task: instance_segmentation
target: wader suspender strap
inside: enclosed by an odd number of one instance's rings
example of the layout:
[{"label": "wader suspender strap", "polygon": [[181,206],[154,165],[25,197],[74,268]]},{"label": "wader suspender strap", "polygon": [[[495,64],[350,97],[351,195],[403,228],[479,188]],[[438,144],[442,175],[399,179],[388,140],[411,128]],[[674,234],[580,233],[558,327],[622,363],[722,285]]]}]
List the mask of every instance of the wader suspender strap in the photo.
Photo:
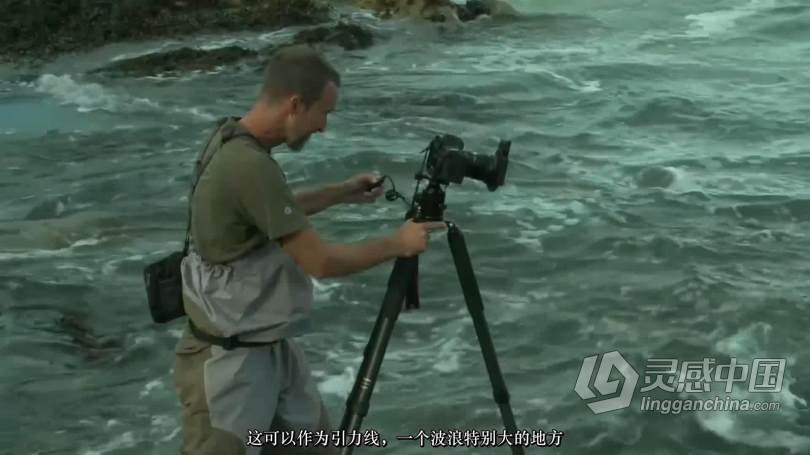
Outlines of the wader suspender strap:
[{"label": "wader suspender strap", "polygon": [[[218,121],[218,125],[206,144],[195,163],[195,172],[192,181],[192,185],[191,194],[189,198],[188,222],[184,247],[184,256],[188,253],[190,241],[191,212],[192,198],[198,181],[214,154],[214,151],[206,157],[205,153],[216,135],[221,130],[223,125],[229,118],[225,117]],[[240,347],[254,347],[272,345],[278,341],[266,342],[252,342],[240,341],[237,336],[223,337],[218,337],[207,333],[198,328],[189,317],[188,319],[189,327],[195,338],[221,347],[226,350],[230,350]],[[249,133],[243,132],[235,132],[232,130],[222,131],[220,146],[225,143],[235,138],[244,136],[256,140]]]},{"label": "wader suspender strap", "polygon": [[228,119],[227,117],[218,120],[217,125],[206,144],[202,149],[195,163],[194,169],[194,173],[192,177],[192,185],[190,195],[188,201],[188,217],[186,235],[184,244],[183,255],[187,255],[190,243],[191,213],[192,202],[193,194],[199,179],[208,163],[209,163],[212,157],[213,153],[209,154],[206,160],[204,160],[206,152],[212,141],[223,125]]},{"label": "wader suspender strap", "polygon": [[[187,255],[190,244],[191,210],[192,200],[193,194],[200,177],[213,156],[213,152],[206,157],[205,153],[216,135],[222,127],[230,118],[225,117],[218,120],[217,126],[205,145],[202,149],[199,156],[195,162],[194,173],[192,177],[192,185],[190,195],[188,201],[188,217],[186,234],[183,251],[183,256]],[[244,132],[223,131],[221,138],[221,145],[235,138],[245,136],[255,141],[255,139],[251,134]],[[232,118],[238,121],[239,118]]]}]

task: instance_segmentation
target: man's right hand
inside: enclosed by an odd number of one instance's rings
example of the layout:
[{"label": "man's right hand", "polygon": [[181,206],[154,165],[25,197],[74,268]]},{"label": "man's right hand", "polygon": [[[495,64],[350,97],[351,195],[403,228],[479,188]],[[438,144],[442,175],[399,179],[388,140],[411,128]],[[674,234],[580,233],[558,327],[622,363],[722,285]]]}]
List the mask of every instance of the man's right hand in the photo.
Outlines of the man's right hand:
[{"label": "man's right hand", "polygon": [[427,248],[430,232],[443,229],[447,227],[445,222],[415,222],[412,220],[407,220],[397,231],[394,237],[400,249],[399,255],[403,257],[410,257],[424,252]]}]

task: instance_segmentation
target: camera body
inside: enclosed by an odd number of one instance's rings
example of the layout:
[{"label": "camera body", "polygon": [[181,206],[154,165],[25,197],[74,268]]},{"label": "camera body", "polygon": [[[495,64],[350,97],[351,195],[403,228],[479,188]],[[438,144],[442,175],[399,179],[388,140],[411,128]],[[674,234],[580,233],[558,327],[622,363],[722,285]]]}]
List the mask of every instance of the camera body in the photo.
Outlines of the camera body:
[{"label": "camera body", "polygon": [[501,140],[495,153],[490,156],[464,151],[464,142],[457,136],[447,134],[433,138],[427,148],[427,154],[424,174],[416,178],[425,177],[438,184],[461,183],[466,176],[485,183],[489,191],[494,191],[504,183],[508,162],[508,157],[511,146],[511,141]]},{"label": "camera body", "polygon": [[463,141],[457,136],[446,134],[434,138],[424,151],[426,155],[421,168],[415,175],[417,182],[427,178],[428,184],[424,191],[419,191],[419,184],[415,190],[410,209],[405,217],[423,221],[442,221],[445,208],[445,189],[441,186],[453,183],[460,184],[467,177],[483,182],[491,192],[504,184],[508,163],[511,141],[501,140],[494,155],[488,156],[465,151]]}]

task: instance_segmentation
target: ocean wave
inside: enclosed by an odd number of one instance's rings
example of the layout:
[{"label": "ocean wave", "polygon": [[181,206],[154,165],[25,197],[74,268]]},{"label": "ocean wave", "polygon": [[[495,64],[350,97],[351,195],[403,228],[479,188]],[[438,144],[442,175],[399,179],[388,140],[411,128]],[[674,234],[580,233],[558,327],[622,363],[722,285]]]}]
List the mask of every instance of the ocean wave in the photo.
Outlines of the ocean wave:
[{"label": "ocean wave", "polygon": [[31,84],[36,92],[49,94],[64,104],[76,105],[79,112],[89,112],[97,110],[103,110],[111,112],[129,112],[147,109],[151,110],[160,109],[159,104],[148,99],[130,97],[117,94],[97,83],[84,83],[75,81],[70,75],[57,76],[52,74],[44,74]]},{"label": "ocean wave", "polygon": [[590,78],[597,80],[622,80],[635,79],[647,81],[658,78],[671,79],[673,74],[672,62],[667,63],[663,62],[657,63],[650,61],[616,60],[609,63],[595,63],[585,64],[579,67]]},{"label": "ocean wave", "polygon": [[755,322],[716,342],[714,348],[718,351],[748,366],[752,369],[746,378],[755,377],[762,371],[753,371],[753,362],[757,359],[783,359],[785,363],[780,376],[782,381],[780,390],[751,393],[749,381],[745,381],[735,385],[727,396],[738,399],[745,399],[751,402],[770,402],[779,404],[779,412],[738,412],[730,413],[702,412],[696,414],[697,421],[705,429],[730,442],[741,443],[765,449],[785,448],[792,454],[804,454],[810,450],[810,439],[807,426],[797,422],[801,409],[807,408],[807,400],[796,395],[791,389],[798,380],[792,372],[797,366],[795,356],[786,356],[783,351],[772,344],[774,328],[766,322]]},{"label": "ocean wave", "polygon": [[612,127],[619,123],[634,127],[661,126],[669,126],[688,131],[707,132],[718,138],[728,138],[738,141],[744,139],[758,140],[775,135],[803,135],[807,134],[808,120],[799,116],[775,115],[762,109],[745,110],[742,106],[733,108],[720,105],[712,105],[710,101],[674,95],[659,95],[631,104],[626,104],[612,117],[601,121],[599,126]]},{"label": "ocean wave", "polygon": [[735,8],[688,15],[684,18],[693,23],[692,26],[685,34],[690,37],[709,37],[725,33],[734,29],[737,25],[737,21],[744,18],[755,15],[761,12],[773,9],[776,4],[774,0],[751,0],[746,4]]},{"label": "ocean wave", "polygon": [[120,54],[113,56],[110,60],[114,62],[122,60],[140,57],[156,53],[164,52],[177,43],[178,42],[172,41],[163,41],[160,45],[139,51],[133,52],[129,52]]},{"label": "ocean wave", "polygon": [[93,449],[86,449],[80,453],[83,455],[103,455],[108,453],[115,452],[125,449],[130,449],[136,447],[138,443],[135,436],[135,433],[131,431],[125,431],[127,432],[120,433],[109,441]]},{"label": "ocean wave", "polygon": [[622,237],[610,236],[597,239],[593,241],[576,254],[583,254],[594,256],[634,257],[653,258],[673,263],[687,263],[691,261],[721,260],[733,254],[729,252],[720,250],[711,239],[698,239],[659,234],[636,235],[629,237]]},{"label": "ocean wave", "polygon": [[742,203],[725,207],[718,207],[714,209],[714,213],[740,219],[753,220],[765,222],[768,221],[787,221],[800,222],[810,221],[810,199],[796,198],[786,198],[782,197],[780,201],[775,201],[755,203]]},{"label": "ocean wave", "polygon": [[347,366],[341,374],[328,376],[324,377],[318,381],[317,386],[320,393],[326,395],[334,395],[344,399],[348,396],[351,391],[357,373],[355,372],[354,368]]},{"label": "ocean wave", "polygon": [[[810,33],[810,7],[802,7],[801,11],[796,11],[797,14],[786,18],[779,17],[771,20],[764,24],[753,29],[753,33],[760,34],[786,40],[793,38],[806,40]],[[785,16],[792,13],[784,12]],[[792,8],[793,12],[799,8]]]},{"label": "ocean wave", "polygon": [[76,106],[77,111],[84,113],[96,111],[104,111],[113,113],[172,112],[186,115],[210,121],[218,118],[198,107],[167,107],[158,102],[149,99],[117,93],[112,89],[95,82],[76,81],[71,75],[63,75],[43,74],[35,81],[27,84],[37,92],[50,95],[64,105],[71,105]]}]

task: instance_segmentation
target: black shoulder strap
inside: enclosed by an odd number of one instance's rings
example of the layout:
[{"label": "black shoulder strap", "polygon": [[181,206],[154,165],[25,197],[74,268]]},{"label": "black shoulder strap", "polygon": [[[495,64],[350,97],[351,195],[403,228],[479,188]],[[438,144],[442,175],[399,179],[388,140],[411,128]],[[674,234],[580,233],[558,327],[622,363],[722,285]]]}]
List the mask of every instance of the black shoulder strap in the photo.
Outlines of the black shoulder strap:
[{"label": "black shoulder strap", "polygon": [[227,121],[230,117],[225,117],[218,120],[217,124],[208,140],[206,144],[202,149],[198,157],[195,162],[194,171],[192,178],[192,185],[190,195],[188,201],[188,216],[187,227],[183,251],[183,256],[187,255],[190,243],[190,237],[192,201],[193,195],[200,177],[213,156],[213,151],[207,155],[205,154],[216,135]]}]

